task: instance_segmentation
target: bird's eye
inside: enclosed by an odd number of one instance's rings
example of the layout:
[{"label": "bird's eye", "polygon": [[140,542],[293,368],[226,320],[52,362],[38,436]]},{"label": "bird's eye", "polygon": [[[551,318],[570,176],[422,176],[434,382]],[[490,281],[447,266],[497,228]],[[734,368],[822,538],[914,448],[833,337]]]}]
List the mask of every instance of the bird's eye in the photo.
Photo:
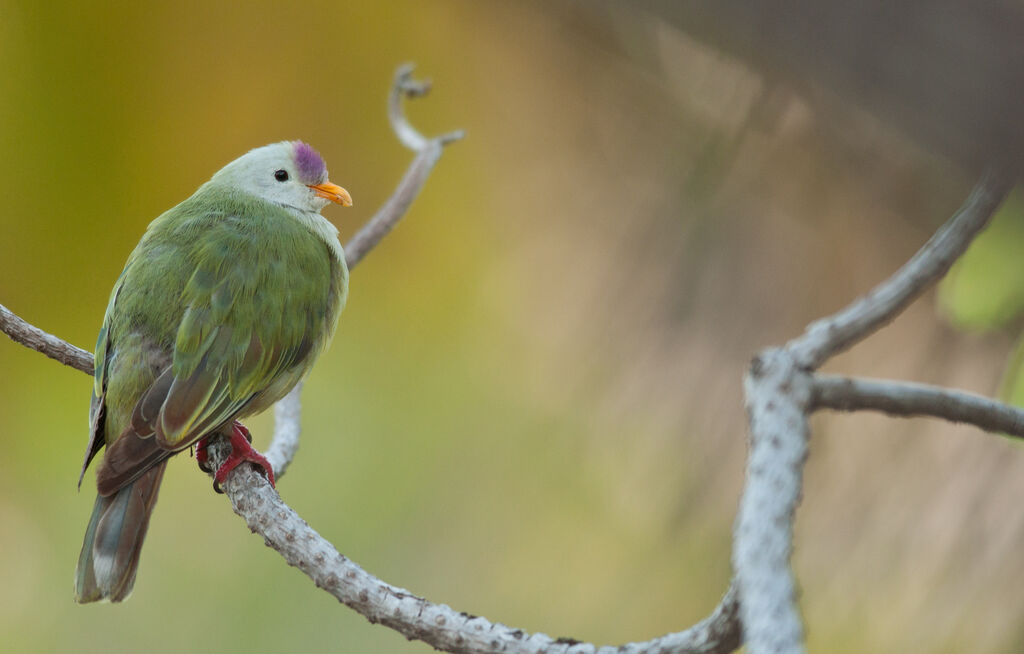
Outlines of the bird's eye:
[{"label": "bird's eye", "polygon": [[280,182],[284,182],[288,180],[289,176],[287,171],[283,169],[275,171],[274,175],[275,179]]}]

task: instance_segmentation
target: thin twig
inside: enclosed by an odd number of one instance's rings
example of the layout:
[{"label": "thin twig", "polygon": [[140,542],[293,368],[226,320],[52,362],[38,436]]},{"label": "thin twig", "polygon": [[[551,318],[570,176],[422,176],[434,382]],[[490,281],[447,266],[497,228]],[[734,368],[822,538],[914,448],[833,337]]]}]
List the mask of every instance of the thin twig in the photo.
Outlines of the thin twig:
[{"label": "thin twig", "polygon": [[285,397],[274,405],[274,430],[272,439],[265,454],[273,469],[275,478],[280,481],[294,457],[298,449],[301,430],[301,402],[300,398],[303,382],[299,382]]},{"label": "thin twig", "polygon": [[30,324],[0,304],[0,330],[16,342],[39,352],[65,365],[92,375],[94,368],[93,355],[89,352],[81,349]]},{"label": "thin twig", "polygon": [[813,396],[811,404],[813,409],[825,408],[843,411],[873,410],[900,417],[931,416],[957,423],[967,423],[989,432],[1001,433],[1018,438],[1024,438],[1024,409],[1013,407],[986,397],[962,391],[923,384],[818,374],[813,378]]},{"label": "thin twig", "polygon": [[987,224],[1012,187],[1016,178],[1007,171],[1000,169],[986,172],[958,211],[913,257],[890,277],[837,313],[810,324],[804,334],[786,347],[796,358],[800,366],[809,369],[816,369],[829,358],[847,349],[891,321],[921,294],[941,278]]},{"label": "thin twig", "polygon": [[411,78],[413,64],[405,64],[398,69],[389,97],[388,106],[389,119],[396,135],[403,144],[418,153],[392,195],[364,227],[359,230],[344,248],[349,269],[354,268],[370,249],[389,233],[405,213],[422,188],[441,155],[444,146],[464,137],[464,131],[458,130],[430,139],[425,138],[408,122],[403,110],[402,97],[414,98],[426,95],[430,88],[429,82],[419,82]]}]

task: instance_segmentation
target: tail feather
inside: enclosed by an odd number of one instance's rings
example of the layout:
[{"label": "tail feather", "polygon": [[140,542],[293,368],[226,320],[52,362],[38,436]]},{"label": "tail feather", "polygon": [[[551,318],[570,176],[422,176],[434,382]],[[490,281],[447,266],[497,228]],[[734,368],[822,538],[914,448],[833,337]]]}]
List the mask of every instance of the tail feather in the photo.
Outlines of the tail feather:
[{"label": "tail feather", "polygon": [[98,494],[86,533],[77,568],[75,584],[75,600],[80,603],[100,601],[121,602],[129,596],[134,585],[141,549],[166,465],[166,460],[158,463],[133,482],[107,497]]}]

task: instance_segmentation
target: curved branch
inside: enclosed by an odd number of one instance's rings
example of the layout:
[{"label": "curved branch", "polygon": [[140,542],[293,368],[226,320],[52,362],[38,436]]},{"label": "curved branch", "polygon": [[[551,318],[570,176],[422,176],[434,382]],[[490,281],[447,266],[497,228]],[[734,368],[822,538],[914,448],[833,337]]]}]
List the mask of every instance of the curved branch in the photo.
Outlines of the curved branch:
[{"label": "curved branch", "polygon": [[[412,78],[412,73],[415,68],[413,63],[405,63],[397,68],[388,102],[388,117],[399,141],[408,148],[419,153],[428,147],[429,141],[424,137],[409,123],[404,114],[401,101],[403,97],[414,98],[424,96],[428,94],[432,86],[430,80],[416,80]],[[456,130],[434,138],[443,145],[464,138],[464,130]]]},{"label": "curved branch", "polygon": [[423,137],[407,120],[402,109],[402,97],[414,98],[426,95],[430,88],[429,82],[419,82],[411,78],[413,65],[405,64],[397,70],[389,97],[388,112],[392,127],[398,138],[404,145],[418,154],[399,183],[394,193],[363,228],[359,230],[345,246],[346,260],[350,270],[385,236],[389,233],[405,213],[422,188],[431,171],[441,155],[444,146],[464,137],[464,131],[458,130],[430,139]]},{"label": "curved branch", "polygon": [[275,479],[279,481],[286,471],[298,450],[301,430],[301,403],[300,396],[304,382],[299,382],[286,396],[274,405],[274,430],[272,440],[264,455],[273,468]]},{"label": "curved branch", "polygon": [[945,225],[905,264],[890,277],[837,313],[809,325],[804,334],[787,346],[802,367],[814,370],[829,358],[847,349],[891,321],[921,294],[941,278],[987,224],[1012,187],[1016,178],[1008,170],[988,170],[976,185],[963,205]]},{"label": "curved branch", "polygon": [[[549,653],[582,654],[722,654],[733,651],[741,644],[736,593],[731,587],[713,614],[692,628],[648,641],[615,646],[599,646],[564,637],[554,638],[542,633],[530,633],[431,602],[408,591],[380,580],[340,553],[286,504],[260,473],[250,466],[239,466],[222,487],[240,517],[292,566],[304,573],[320,588],[365,617],[369,622],[382,624],[413,640],[420,640],[440,650],[461,654],[499,651],[508,654],[545,654]],[[230,452],[230,446],[219,440],[208,448],[211,464],[215,470]]]},{"label": "curved branch", "polygon": [[831,375],[816,375],[813,380],[812,409],[824,408],[845,411],[874,410],[901,417],[930,416],[957,423],[968,423],[986,431],[1000,433],[1024,439],[1024,409],[1013,407],[980,395],[924,384],[855,378]]}]

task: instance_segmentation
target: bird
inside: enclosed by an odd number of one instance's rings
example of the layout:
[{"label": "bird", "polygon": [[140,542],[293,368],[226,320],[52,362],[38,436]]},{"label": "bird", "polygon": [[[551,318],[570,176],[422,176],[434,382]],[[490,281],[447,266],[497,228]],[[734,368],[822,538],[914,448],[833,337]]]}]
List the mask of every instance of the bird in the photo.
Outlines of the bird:
[{"label": "bird", "polygon": [[110,294],[95,351],[95,368],[89,414],[90,435],[78,483],[93,459],[104,446],[107,450],[96,470],[97,495],[77,565],[74,594],[77,603],[124,601],[133,591],[142,546],[168,459],[194,445],[202,468],[208,436],[227,436],[233,451],[216,472],[214,486],[217,491],[231,469],[246,461],[257,465],[273,485],[273,471],[267,460],[249,445],[250,434],[239,420],[272,406],[304,378],[333,337],[348,291],[348,270],[336,227],[319,213],[330,203],[352,206],[350,193],[329,181],[325,163],[317,151],[303,141],[284,141],[253,149],[220,169],[190,197],[152,221],[130,255]]}]

